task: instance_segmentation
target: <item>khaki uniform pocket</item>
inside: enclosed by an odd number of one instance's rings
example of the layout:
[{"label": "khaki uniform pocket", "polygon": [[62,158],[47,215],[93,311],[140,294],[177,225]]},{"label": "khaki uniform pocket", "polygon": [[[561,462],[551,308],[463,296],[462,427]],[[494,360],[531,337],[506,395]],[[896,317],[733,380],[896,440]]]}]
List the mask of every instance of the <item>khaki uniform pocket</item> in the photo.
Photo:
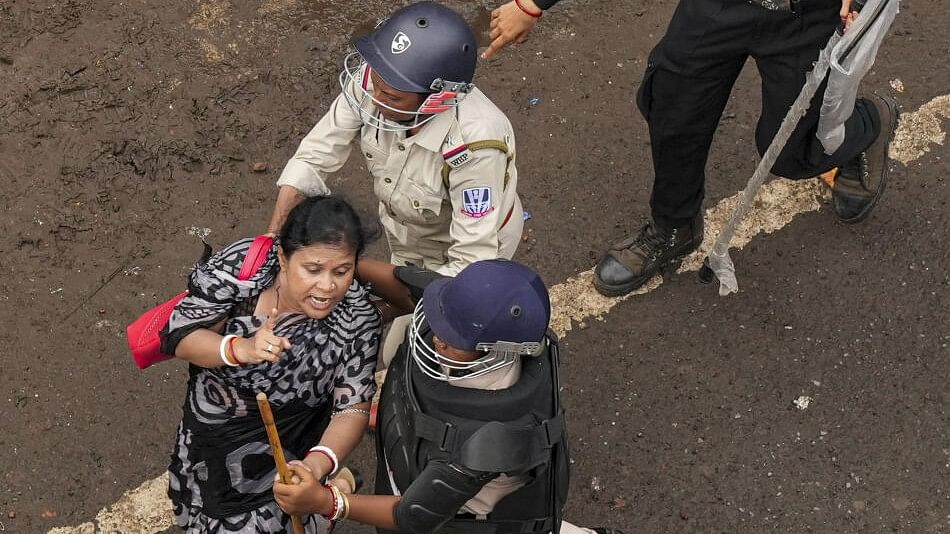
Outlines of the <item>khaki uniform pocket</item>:
[{"label": "khaki uniform pocket", "polygon": [[417,183],[410,182],[401,187],[392,195],[389,210],[396,215],[397,221],[407,224],[431,224],[438,221],[442,213],[443,201],[442,191],[436,192]]}]

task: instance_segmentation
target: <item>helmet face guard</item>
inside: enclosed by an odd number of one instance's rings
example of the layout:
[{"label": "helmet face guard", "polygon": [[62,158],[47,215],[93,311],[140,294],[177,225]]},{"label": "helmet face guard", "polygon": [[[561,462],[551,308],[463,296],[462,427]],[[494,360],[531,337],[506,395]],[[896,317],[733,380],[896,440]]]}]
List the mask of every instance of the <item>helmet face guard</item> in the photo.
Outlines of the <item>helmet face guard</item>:
[{"label": "helmet face guard", "polygon": [[421,299],[416,307],[408,330],[409,350],[410,355],[423,373],[433,379],[448,382],[479,377],[511,365],[522,355],[536,355],[540,353],[541,343],[510,343],[502,342],[491,344],[479,344],[479,349],[486,355],[471,362],[461,362],[450,359],[438,353],[425,339],[428,330]]},{"label": "helmet face guard", "polygon": [[[430,121],[438,114],[455,108],[475,86],[471,83],[446,81],[441,79],[435,79],[428,88],[432,91],[416,110],[406,110],[394,108],[385,104],[374,97],[370,89],[370,75],[372,68],[357,51],[345,56],[339,80],[342,93],[347,103],[359,116],[365,125],[384,131],[396,132],[409,130],[423,125]],[[413,117],[409,121],[398,122],[385,118],[379,109],[385,109],[392,112]]]}]

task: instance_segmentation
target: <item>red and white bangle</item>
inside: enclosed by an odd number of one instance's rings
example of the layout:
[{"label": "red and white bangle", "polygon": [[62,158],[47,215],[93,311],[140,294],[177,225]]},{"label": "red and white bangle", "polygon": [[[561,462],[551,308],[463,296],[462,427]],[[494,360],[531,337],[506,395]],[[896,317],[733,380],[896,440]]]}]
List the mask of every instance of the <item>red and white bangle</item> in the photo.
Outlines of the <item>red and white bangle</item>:
[{"label": "red and white bangle", "polygon": [[237,367],[241,364],[232,362],[228,355],[229,342],[238,336],[234,335],[227,335],[222,337],[219,347],[219,356],[226,366],[233,367]]},{"label": "red and white bangle", "polygon": [[234,347],[235,342],[241,337],[235,336],[227,343],[226,353],[229,359],[235,364],[242,367],[245,366],[245,362],[243,362],[237,358],[236,353]]},{"label": "red and white bangle", "polygon": [[336,521],[347,518],[349,514],[349,505],[348,500],[344,494],[335,486],[331,484],[324,484],[324,487],[331,493],[331,497],[333,504],[331,511],[327,514],[323,515],[323,517],[331,521]]},{"label": "red and white bangle", "polygon": [[331,470],[328,474],[329,477],[333,475],[339,470],[339,462],[337,457],[333,450],[326,446],[319,445],[309,449],[307,456],[315,453],[322,454],[330,460],[331,464]]},{"label": "red and white bangle", "polygon": [[320,514],[326,519],[333,521],[338,517],[340,504],[333,486],[330,484],[324,484],[324,486],[330,493],[333,506],[328,514]]},{"label": "red and white bangle", "polygon": [[543,10],[536,13],[529,11],[526,7],[522,5],[521,0],[514,0],[515,4],[521,11],[530,16],[536,18],[540,18],[543,14]]}]

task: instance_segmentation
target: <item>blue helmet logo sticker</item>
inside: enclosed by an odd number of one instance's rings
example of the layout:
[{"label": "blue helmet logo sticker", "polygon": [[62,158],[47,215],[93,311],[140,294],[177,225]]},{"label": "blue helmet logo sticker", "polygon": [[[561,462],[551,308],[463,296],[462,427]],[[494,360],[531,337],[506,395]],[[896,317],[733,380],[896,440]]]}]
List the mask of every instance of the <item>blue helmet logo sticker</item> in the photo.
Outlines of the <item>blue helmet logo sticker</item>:
[{"label": "blue helmet logo sticker", "polygon": [[412,44],[410,39],[405,33],[400,31],[394,37],[391,44],[391,52],[394,54],[400,54],[406,51]]}]

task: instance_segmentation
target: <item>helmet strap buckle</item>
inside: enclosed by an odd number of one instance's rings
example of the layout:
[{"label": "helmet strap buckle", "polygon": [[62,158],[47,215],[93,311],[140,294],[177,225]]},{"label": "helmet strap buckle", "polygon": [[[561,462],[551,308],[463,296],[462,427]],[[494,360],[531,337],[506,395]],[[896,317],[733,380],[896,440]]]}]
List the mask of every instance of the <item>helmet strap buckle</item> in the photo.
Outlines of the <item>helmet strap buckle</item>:
[{"label": "helmet strap buckle", "polygon": [[444,80],[440,78],[436,78],[430,85],[430,89],[435,92],[443,92],[441,91],[451,92],[459,94],[467,94],[474,88],[474,84],[466,82],[455,82]]},{"label": "helmet strap buckle", "polygon": [[519,343],[504,341],[499,341],[492,343],[477,343],[476,350],[483,352],[494,352],[503,354],[507,354],[529,356],[539,355],[541,351],[541,343],[537,342],[523,342]]},{"label": "helmet strap buckle", "polygon": [[474,86],[472,83],[446,81],[437,78],[430,85],[430,89],[437,92],[430,94],[420,106],[418,112],[424,114],[434,114],[444,112],[457,106],[471,90]]}]

